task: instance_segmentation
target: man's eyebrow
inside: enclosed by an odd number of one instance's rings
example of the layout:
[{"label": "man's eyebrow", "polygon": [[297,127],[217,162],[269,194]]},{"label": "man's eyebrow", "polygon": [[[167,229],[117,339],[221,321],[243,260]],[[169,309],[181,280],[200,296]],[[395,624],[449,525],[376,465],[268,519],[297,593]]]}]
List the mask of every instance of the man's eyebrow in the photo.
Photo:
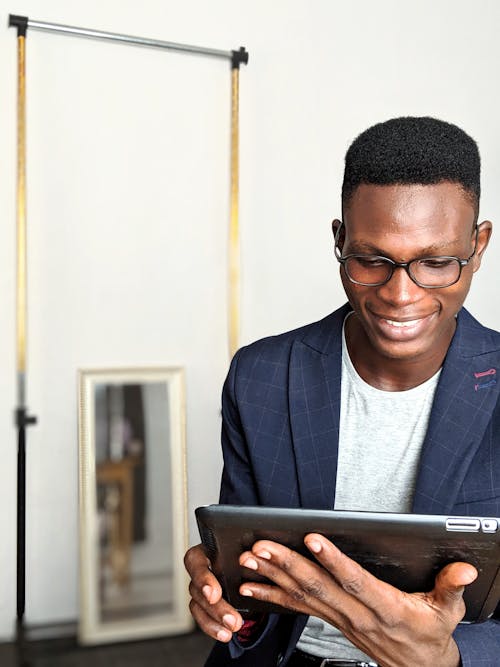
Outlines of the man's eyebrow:
[{"label": "man's eyebrow", "polygon": [[[449,248],[455,246],[455,247],[462,241],[459,239],[453,239],[434,243],[425,247],[418,249],[414,256],[419,257],[432,256],[437,254],[446,255],[450,254]],[[349,244],[349,254],[359,253],[383,256],[388,256],[387,251],[367,242],[359,241],[354,241]]]}]

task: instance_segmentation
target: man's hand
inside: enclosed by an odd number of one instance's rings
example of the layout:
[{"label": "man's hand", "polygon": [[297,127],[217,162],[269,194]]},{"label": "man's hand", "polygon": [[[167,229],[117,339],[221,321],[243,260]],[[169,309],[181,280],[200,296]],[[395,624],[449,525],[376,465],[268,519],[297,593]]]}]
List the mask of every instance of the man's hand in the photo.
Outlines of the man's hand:
[{"label": "man's hand", "polygon": [[189,589],[191,597],[190,606],[190,612],[204,633],[221,642],[230,642],[233,632],[237,632],[241,628],[243,621],[240,614],[222,598],[222,588],[210,569],[210,563],[201,545],[197,545],[188,550],[184,558],[184,563],[187,571],[191,578]]},{"label": "man's hand", "polygon": [[433,591],[426,593],[407,594],[373,576],[321,535],[309,534],[305,539],[305,544],[323,566],[319,566],[286,547],[270,541],[260,541],[240,557],[240,564],[270,579],[278,586],[247,582],[240,587],[240,593],[277,604],[294,611],[319,617],[341,630],[350,641],[384,667],[407,667],[412,664],[421,667],[458,667],[460,660],[458,649],[452,637],[453,631],[464,615],[465,607],[462,597],[464,587],[478,577],[475,568],[467,563],[454,563],[447,566],[438,574]]}]

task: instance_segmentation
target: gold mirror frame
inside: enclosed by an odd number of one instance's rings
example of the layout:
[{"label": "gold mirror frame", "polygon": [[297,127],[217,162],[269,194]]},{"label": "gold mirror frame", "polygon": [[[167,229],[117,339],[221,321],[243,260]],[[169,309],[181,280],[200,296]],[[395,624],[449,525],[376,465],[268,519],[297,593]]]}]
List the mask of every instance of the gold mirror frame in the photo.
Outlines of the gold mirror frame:
[{"label": "gold mirror frame", "polygon": [[[193,624],[188,607],[189,600],[187,576],[183,566],[183,557],[188,542],[185,430],[185,397],[183,368],[162,368],[79,370],[79,454],[80,502],[79,523],[80,545],[80,599],[79,640],[83,645],[128,640],[186,632],[192,629]],[[103,482],[113,482],[124,500],[122,505],[127,508],[124,480],[116,477],[117,468],[128,467],[110,460],[103,479],[103,465],[96,463],[96,411],[98,387],[140,386],[141,396],[147,394],[141,387],[151,383],[165,383],[165,423],[160,427],[166,429],[169,461],[165,476],[165,488],[168,495],[165,500],[165,512],[171,511],[170,554],[165,556],[165,562],[171,561],[171,587],[169,609],[134,615],[120,612],[123,618],[105,618],[102,588],[103,571],[102,518],[98,512],[98,476],[101,491]],[[143,447],[146,452],[151,445],[146,434]],[[117,461],[121,464],[130,456],[124,456]],[[130,540],[127,547],[130,555]]]}]

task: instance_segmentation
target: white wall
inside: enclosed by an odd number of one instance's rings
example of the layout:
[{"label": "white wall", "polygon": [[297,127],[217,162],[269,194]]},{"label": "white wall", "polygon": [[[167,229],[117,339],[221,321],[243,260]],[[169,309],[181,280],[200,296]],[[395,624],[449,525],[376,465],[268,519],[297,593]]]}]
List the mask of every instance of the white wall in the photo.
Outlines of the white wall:
[{"label": "white wall", "polygon": [[[27,39],[29,284],[29,407],[41,421],[28,432],[27,622],[40,623],[77,617],[77,499],[76,370],[87,366],[182,365],[186,367],[190,508],[216,499],[221,462],[218,445],[220,388],[227,368],[226,333],[226,232],[228,215],[229,73],[226,62],[31,31]],[[86,2],[10,0],[0,26],[0,144],[3,150],[0,165],[0,441],[2,445],[0,527],[0,637],[11,636],[15,611],[15,574],[16,438],[12,415],[15,404],[15,137],[16,33],[6,27],[8,11],[37,19],[226,49],[247,46],[251,63],[241,71],[241,212],[243,279],[242,302],[242,343],[317,319],[343,302],[328,224],[339,211],[339,193],[345,149],[358,133],[376,121],[399,115],[429,114],[460,124],[478,140],[483,158],[482,216],[495,218],[500,210],[500,140],[498,78],[500,4],[493,0],[422,0],[418,3],[395,0],[283,0],[246,2],[230,0],[170,0]],[[485,324],[500,328],[500,304],[497,296],[499,240],[496,236],[470,296],[469,306]]]}]

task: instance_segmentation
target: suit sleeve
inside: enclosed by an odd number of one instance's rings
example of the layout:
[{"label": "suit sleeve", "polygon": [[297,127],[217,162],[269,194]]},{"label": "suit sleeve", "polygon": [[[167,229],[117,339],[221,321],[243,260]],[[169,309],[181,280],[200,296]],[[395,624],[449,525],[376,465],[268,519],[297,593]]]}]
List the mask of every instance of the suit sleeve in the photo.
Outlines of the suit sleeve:
[{"label": "suit sleeve", "polygon": [[[460,624],[455,631],[454,637],[459,649],[463,667],[498,667],[500,663],[500,605],[499,603],[492,618],[485,622],[474,624]],[[498,457],[500,456],[498,448],[499,441],[498,436],[500,425],[500,407],[498,403],[494,410],[490,430],[490,434],[485,440],[488,447],[488,455],[482,459],[482,465],[488,472],[486,478],[490,479],[492,495],[498,486]],[[493,516],[497,515],[494,508],[495,498],[488,508],[482,507],[482,516]],[[470,509],[465,505],[468,514],[478,512],[478,508]],[[498,499],[495,504],[498,508]]]},{"label": "suit sleeve", "polygon": [[[228,375],[224,384],[222,396],[222,431],[221,435],[224,463],[219,502],[226,504],[249,505],[260,505],[261,503],[253,471],[246,438],[238,407],[238,400],[244,400],[244,396],[238,396],[238,369],[243,349],[236,353],[232,361]],[[235,635],[228,646],[218,646],[214,654],[218,650],[234,659],[239,657],[238,664],[255,664],[254,660],[268,660],[271,655],[277,656],[286,646],[294,621],[293,617],[283,617],[277,614],[269,614],[262,622],[254,637],[242,644]],[[239,381],[243,388],[239,391],[244,392],[244,383]],[[220,659],[220,665],[225,661]]]},{"label": "suit sleeve", "polygon": [[[458,646],[461,658],[461,663],[462,667],[497,667],[500,663],[500,620],[496,619],[492,619],[483,623],[473,624],[463,624],[458,626],[454,634],[454,638]],[[500,608],[497,608],[496,616],[499,612]]]},{"label": "suit sleeve", "polygon": [[[224,462],[219,501],[225,504],[248,505],[259,505],[258,496],[250,463],[248,457],[247,445],[237,405],[236,394],[236,379],[240,352],[237,352],[232,361],[229,372],[223,387],[222,400],[222,427],[221,438]],[[251,636],[244,643],[239,641],[237,637],[233,637],[229,650],[232,657],[240,657],[246,648],[254,647],[259,643],[269,627],[269,619],[265,620],[260,632],[255,632],[255,637],[253,641]]]},{"label": "suit sleeve", "polygon": [[222,476],[219,502],[225,504],[248,505],[260,505],[259,497],[249,456],[247,444],[237,404],[236,390],[239,359],[241,350],[233,358],[228,375],[224,384],[222,396],[222,431],[221,436],[224,465]]}]

